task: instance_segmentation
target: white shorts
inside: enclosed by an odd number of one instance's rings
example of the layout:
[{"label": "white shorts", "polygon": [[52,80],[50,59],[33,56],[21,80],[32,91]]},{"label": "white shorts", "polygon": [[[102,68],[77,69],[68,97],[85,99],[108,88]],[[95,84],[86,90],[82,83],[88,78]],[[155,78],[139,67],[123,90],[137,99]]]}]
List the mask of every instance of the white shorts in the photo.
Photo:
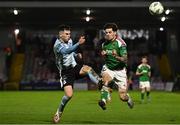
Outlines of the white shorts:
[{"label": "white shorts", "polygon": [[108,73],[112,79],[113,79],[115,83],[118,87],[120,89],[127,90],[127,78],[126,69],[124,68],[121,70],[112,70],[108,69],[106,65],[104,65],[102,69],[101,73]]},{"label": "white shorts", "polygon": [[150,88],[150,82],[149,81],[145,81],[143,82],[139,82],[139,88],[142,88],[140,89],[145,88]]}]

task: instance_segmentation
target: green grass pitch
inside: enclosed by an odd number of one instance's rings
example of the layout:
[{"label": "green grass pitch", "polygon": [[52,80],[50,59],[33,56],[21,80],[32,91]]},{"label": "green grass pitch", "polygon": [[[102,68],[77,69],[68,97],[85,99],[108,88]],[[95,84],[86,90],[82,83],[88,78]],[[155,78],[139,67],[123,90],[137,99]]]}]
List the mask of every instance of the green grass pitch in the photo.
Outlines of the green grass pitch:
[{"label": "green grass pitch", "polygon": [[[100,94],[98,91],[75,91],[72,100],[68,104],[64,111],[61,122],[61,124],[180,124],[180,93],[175,93],[158,91],[153,91],[151,94],[152,99],[150,103],[139,104],[140,93],[137,91],[130,91],[130,94],[135,102],[135,106],[133,109],[129,109],[126,103],[119,100],[118,96],[117,91],[113,91],[112,96],[112,102],[107,105],[107,110],[103,111],[97,104]],[[60,91],[0,91],[0,124],[52,124],[52,118],[58,106],[62,96],[64,92]]]}]

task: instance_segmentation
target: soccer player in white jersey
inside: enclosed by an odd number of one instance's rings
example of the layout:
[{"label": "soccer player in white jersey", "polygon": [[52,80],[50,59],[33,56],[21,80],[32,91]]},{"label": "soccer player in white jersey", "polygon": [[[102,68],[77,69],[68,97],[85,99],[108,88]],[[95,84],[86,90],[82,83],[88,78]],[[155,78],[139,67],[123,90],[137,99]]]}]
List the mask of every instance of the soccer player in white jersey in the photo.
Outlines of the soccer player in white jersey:
[{"label": "soccer player in white jersey", "polygon": [[78,54],[75,53],[76,49],[82,44],[85,43],[85,37],[83,36],[80,37],[78,42],[77,43],[73,45],[73,42],[70,36],[71,36],[71,31],[69,26],[65,25],[61,25],[60,27],[59,25],[59,37],[56,41],[54,45],[54,52],[56,60],[56,64],[60,74],[60,80],[61,86],[64,90],[64,95],[61,100],[60,104],[53,118],[53,122],[56,123],[58,123],[59,122],[62,115],[64,109],[69,100],[72,98],[73,94],[73,85],[74,81],[84,76],[88,75],[91,80],[95,83],[96,83],[97,85],[100,80],[99,76],[98,76],[90,66],[77,64],[75,58]]},{"label": "soccer player in white jersey", "polygon": [[148,66],[148,61],[146,56],[143,56],[141,60],[142,63],[137,67],[136,75],[140,76],[139,77],[139,87],[141,91],[141,101],[143,104],[144,100],[144,95],[146,91],[146,95],[149,102],[150,100],[150,88],[151,90],[150,85],[151,70],[151,66],[149,64]]}]

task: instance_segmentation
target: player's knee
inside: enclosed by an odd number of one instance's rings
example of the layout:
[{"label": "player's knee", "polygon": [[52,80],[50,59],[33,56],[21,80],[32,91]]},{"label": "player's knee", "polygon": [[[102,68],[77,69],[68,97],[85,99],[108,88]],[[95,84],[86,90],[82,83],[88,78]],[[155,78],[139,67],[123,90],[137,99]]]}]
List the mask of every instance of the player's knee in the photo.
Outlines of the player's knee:
[{"label": "player's knee", "polygon": [[73,97],[73,93],[67,93],[66,96],[70,99]]},{"label": "player's knee", "polygon": [[88,72],[92,70],[93,69],[89,66],[85,65],[83,67],[83,71],[87,73]]},{"label": "player's knee", "polygon": [[141,93],[145,93],[145,89],[141,89]]},{"label": "player's knee", "polygon": [[124,94],[120,94],[120,99],[123,101],[128,101],[129,98],[127,94],[123,93]]},{"label": "player's knee", "polygon": [[147,88],[147,92],[150,92],[150,88]]},{"label": "player's knee", "polygon": [[106,73],[105,73],[103,74],[102,75],[102,81],[103,79],[104,83],[108,83],[106,84],[111,85],[111,82],[113,86],[113,82],[112,79],[110,75]]}]

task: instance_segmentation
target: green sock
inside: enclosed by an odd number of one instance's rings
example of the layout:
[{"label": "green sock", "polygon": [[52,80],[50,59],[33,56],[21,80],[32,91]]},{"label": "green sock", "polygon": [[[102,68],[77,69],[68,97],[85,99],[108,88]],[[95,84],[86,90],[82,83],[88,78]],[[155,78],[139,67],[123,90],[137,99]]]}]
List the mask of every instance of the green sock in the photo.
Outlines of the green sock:
[{"label": "green sock", "polygon": [[144,100],[144,93],[141,93],[141,100]]},{"label": "green sock", "polygon": [[149,90],[146,94],[147,98],[149,98],[150,93]]},{"label": "green sock", "polygon": [[104,86],[103,87],[101,91],[101,100],[105,100],[105,102],[108,98],[109,90],[108,92],[108,87]]}]

